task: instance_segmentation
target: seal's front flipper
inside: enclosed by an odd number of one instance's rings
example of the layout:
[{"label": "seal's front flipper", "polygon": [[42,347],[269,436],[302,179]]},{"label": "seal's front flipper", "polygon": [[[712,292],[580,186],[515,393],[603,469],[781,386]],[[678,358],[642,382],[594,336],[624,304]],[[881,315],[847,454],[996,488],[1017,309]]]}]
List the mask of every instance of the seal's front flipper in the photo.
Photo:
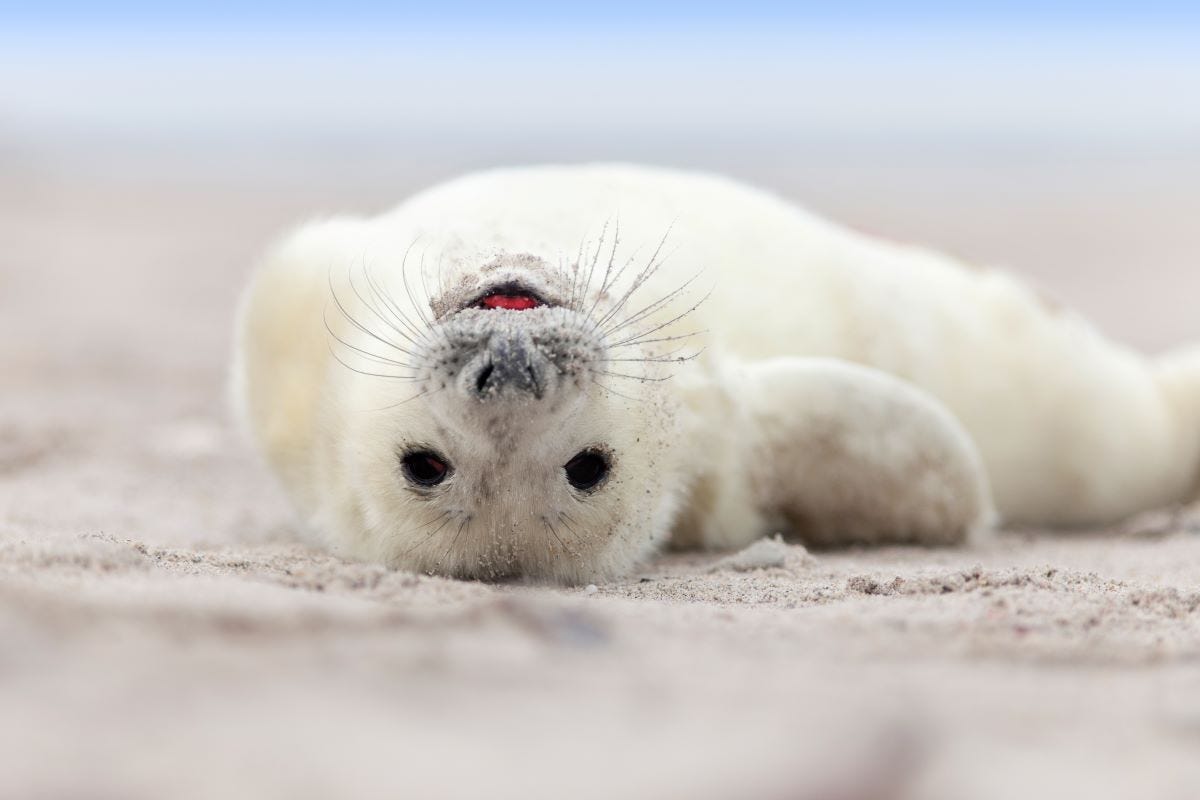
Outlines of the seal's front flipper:
[{"label": "seal's front flipper", "polygon": [[906,543],[930,545],[958,545],[990,529],[995,517],[989,487],[979,454],[969,435],[941,403],[914,386],[880,371],[836,360],[788,358],[758,363],[744,369],[742,394],[747,404],[749,434],[743,438],[751,500],[757,504],[758,517],[772,530],[781,530],[807,545],[820,547]]}]

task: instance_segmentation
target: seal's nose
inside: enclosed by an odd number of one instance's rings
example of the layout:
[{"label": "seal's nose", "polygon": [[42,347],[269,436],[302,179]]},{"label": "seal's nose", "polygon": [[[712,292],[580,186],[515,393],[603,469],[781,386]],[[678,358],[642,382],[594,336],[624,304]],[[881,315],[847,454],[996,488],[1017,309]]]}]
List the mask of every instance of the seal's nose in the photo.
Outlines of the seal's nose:
[{"label": "seal's nose", "polygon": [[482,362],[472,382],[475,396],[480,399],[488,399],[506,393],[525,395],[541,398],[545,390],[549,362],[524,331],[516,331],[508,333],[496,333],[489,339]]}]

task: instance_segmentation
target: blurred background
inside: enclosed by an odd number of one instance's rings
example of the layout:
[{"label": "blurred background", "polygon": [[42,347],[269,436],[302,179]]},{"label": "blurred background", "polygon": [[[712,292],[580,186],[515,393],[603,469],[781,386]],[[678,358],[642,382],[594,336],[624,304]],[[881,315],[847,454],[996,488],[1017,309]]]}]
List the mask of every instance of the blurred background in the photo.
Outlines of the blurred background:
[{"label": "blurred background", "polygon": [[475,168],[524,162],[630,160],[718,171],[761,184],[851,226],[887,237],[930,244],[970,260],[1015,269],[1122,340],[1151,351],[1200,336],[1200,113],[1200,10],[1192,3],[1040,3],[1019,1],[991,6],[945,3],[610,3],[592,6],[550,3],[316,4],[84,3],[0,4],[0,325],[9,362],[107,361],[162,359],[164,369],[183,362],[216,370],[223,359],[235,292],[256,255],[281,229],[317,214],[379,211],[429,183]]}]

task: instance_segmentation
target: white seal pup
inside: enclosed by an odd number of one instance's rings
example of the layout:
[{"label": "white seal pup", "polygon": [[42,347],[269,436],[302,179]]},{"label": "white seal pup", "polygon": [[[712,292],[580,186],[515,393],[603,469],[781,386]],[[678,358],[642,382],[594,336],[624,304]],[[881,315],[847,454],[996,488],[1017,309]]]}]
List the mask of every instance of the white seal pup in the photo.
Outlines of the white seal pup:
[{"label": "white seal pup", "polygon": [[927,250],[874,240],[812,216],[766,193],[710,176],[620,165],[497,170],[471,175],[428,190],[378,218],[334,218],[302,227],[267,256],[245,294],[239,318],[233,382],[247,427],[311,527],[338,552],[402,568],[465,577],[585,581],[620,575],[659,545],[735,548],[777,529],[810,544],[962,542],[994,521],[1072,526],[1105,522],[1194,494],[1200,469],[1200,353],[1155,361],[1104,340],[1091,326],[1002,273],[970,268]]}]

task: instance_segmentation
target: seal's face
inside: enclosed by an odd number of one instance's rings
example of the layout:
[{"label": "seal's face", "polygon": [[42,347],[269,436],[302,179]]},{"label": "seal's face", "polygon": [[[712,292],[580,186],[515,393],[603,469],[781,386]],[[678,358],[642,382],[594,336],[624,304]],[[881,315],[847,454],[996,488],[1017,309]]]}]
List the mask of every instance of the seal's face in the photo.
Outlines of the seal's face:
[{"label": "seal's face", "polygon": [[[467,577],[526,577],[581,581],[625,570],[666,535],[677,490],[668,467],[675,418],[670,400],[661,390],[661,365],[627,344],[631,334],[612,336],[614,315],[602,296],[571,287],[569,276],[530,256],[501,257],[430,299],[431,315],[405,337],[406,398],[387,404],[396,391],[363,374],[361,383],[381,413],[346,416],[356,448],[343,454],[363,482],[356,492],[372,550],[393,566]],[[342,343],[366,352],[372,330],[364,341]]]}]

